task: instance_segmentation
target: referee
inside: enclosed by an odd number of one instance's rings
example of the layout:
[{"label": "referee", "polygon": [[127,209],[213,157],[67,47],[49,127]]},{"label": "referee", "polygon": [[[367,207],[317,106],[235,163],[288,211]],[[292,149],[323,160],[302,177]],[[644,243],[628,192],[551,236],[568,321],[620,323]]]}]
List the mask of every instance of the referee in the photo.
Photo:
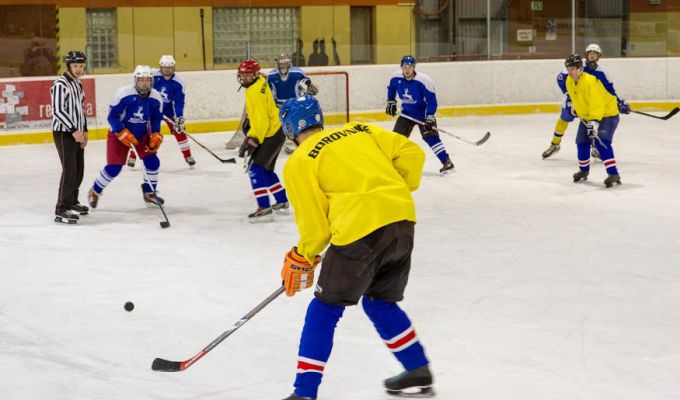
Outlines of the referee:
[{"label": "referee", "polygon": [[87,215],[89,208],[78,203],[78,190],[83,178],[84,166],[84,150],[88,141],[86,114],[84,108],[84,91],[80,79],[85,74],[86,58],[83,52],[77,51],[69,51],[65,58],[67,70],[63,75],[56,79],[51,89],[52,109],[53,118],[52,125],[54,142],[58,152],[62,167],[57,204],[55,211],[55,222],[67,224],[77,224],[80,215]]}]

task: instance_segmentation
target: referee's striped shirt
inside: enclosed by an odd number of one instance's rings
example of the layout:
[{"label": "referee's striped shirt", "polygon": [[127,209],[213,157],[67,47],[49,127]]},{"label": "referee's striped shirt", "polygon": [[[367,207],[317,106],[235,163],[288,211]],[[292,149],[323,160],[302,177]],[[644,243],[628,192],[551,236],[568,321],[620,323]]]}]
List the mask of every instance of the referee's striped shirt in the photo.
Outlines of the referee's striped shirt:
[{"label": "referee's striped shirt", "polygon": [[55,132],[65,132],[72,133],[76,131],[87,131],[87,123],[85,109],[84,89],[81,83],[65,73],[56,80],[51,88],[52,108],[52,113],[53,117],[52,124],[52,130]]}]

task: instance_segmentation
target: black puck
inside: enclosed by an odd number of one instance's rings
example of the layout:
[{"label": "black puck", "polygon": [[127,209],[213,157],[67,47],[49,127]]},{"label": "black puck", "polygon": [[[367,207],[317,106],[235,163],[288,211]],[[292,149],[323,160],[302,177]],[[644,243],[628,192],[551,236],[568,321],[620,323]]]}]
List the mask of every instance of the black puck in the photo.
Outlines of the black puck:
[{"label": "black puck", "polygon": [[124,309],[129,312],[131,312],[134,308],[134,304],[131,302],[126,302],[124,305]]}]

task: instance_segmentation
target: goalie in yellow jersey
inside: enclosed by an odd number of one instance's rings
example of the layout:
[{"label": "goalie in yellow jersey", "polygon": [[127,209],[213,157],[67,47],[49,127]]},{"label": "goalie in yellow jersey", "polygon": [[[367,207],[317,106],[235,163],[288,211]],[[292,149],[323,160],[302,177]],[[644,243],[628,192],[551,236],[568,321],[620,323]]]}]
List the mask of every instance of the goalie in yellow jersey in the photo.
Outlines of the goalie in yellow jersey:
[{"label": "goalie in yellow jersey", "polygon": [[432,395],[432,378],[427,357],[410,320],[397,303],[403,299],[411,266],[415,218],[415,208],[411,193],[419,187],[425,155],[421,148],[406,137],[377,126],[354,122],[335,129],[324,130],[323,115],[318,101],[310,95],[288,100],[281,108],[280,115],[285,135],[299,146],[291,155],[284,168],[284,179],[293,208],[300,237],[297,245],[286,254],[281,274],[288,297],[314,284],[314,269],[320,261],[319,255],[328,244],[313,300],[309,305],[300,342],[294,392],[286,400],[314,400],[332,349],[335,328],[346,307],[361,302],[364,310],[373,323],[386,346],[403,366],[404,372],[384,381],[388,393],[398,396],[406,389],[419,390],[423,397]]},{"label": "goalie in yellow jersey", "polygon": [[[242,87],[246,88],[245,97],[248,118],[243,125],[243,129],[246,136],[239,150],[239,157],[249,156],[248,171],[253,191],[257,201],[258,207],[254,212],[248,215],[248,221],[252,223],[259,222],[268,222],[273,220],[273,213],[289,214],[289,205],[285,190],[274,170],[277,159],[285,140],[285,136],[282,130],[278,115],[278,110],[265,76],[259,74],[260,64],[255,59],[246,59],[239,65],[237,78]],[[270,194],[274,197],[276,204],[270,205]]]}]

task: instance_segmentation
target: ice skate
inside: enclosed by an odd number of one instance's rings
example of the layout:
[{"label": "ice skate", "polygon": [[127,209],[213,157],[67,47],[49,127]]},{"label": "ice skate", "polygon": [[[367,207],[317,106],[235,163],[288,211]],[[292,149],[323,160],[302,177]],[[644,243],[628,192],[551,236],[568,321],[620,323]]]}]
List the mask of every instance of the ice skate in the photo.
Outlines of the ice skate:
[{"label": "ice skate", "polygon": [[282,400],[315,400],[315,398],[307,397],[300,397],[294,393],[284,399]]},{"label": "ice skate", "polygon": [[608,175],[608,176],[604,181],[605,186],[608,188],[612,187],[614,184],[619,185],[621,185],[621,180],[619,174],[614,174],[616,175]]},{"label": "ice skate", "polygon": [[196,163],[195,159],[191,156],[189,156],[185,158],[185,162],[191,167],[193,167]]},{"label": "ice skate", "polygon": [[134,168],[136,163],[136,158],[132,157],[129,157],[127,160],[127,166],[131,168]]},{"label": "ice skate", "polygon": [[449,158],[443,164],[442,168],[440,168],[439,172],[442,174],[448,174],[452,172],[454,172],[454,165]]},{"label": "ice skate", "polygon": [[101,194],[95,192],[93,188],[91,188],[88,192],[88,202],[91,208],[94,209],[97,207],[99,198],[100,198]]},{"label": "ice skate", "polygon": [[68,224],[77,224],[79,219],[78,215],[74,214],[69,210],[61,212],[55,214],[55,220],[53,220],[57,223]]},{"label": "ice skate", "polygon": [[290,213],[290,206],[289,202],[286,202],[282,203],[277,203],[272,206],[273,211],[277,214],[280,215],[289,215]]},{"label": "ice skate", "polygon": [[551,144],[549,148],[542,153],[542,158],[545,159],[549,158],[549,157],[558,152],[559,152],[560,148],[561,148],[559,144]]},{"label": "ice skate", "polygon": [[386,379],[384,383],[387,393],[393,396],[407,398],[428,398],[433,397],[435,393],[432,388],[433,380],[429,367],[426,365],[411,371],[405,371],[393,377]]},{"label": "ice skate", "polygon": [[248,215],[248,221],[251,223],[256,223],[269,222],[273,221],[273,214],[272,207],[268,207],[264,208],[259,206],[256,211]]},{"label": "ice skate", "polygon": [[71,210],[77,213],[82,216],[87,215],[88,215],[89,211],[89,208],[86,206],[78,203],[78,204],[73,205],[71,208]]},{"label": "ice skate", "polygon": [[577,173],[573,174],[573,182],[576,183],[582,181],[586,181],[588,177],[589,173],[589,171],[578,171]]},{"label": "ice skate", "polygon": [[149,206],[158,206],[158,202],[161,205],[165,204],[164,203],[164,199],[159,196],[158,196],[153,192],[145,192],[144,189],[144,184],[141,185],[141,186],[143,193],[143,199],[146,205]]}]

